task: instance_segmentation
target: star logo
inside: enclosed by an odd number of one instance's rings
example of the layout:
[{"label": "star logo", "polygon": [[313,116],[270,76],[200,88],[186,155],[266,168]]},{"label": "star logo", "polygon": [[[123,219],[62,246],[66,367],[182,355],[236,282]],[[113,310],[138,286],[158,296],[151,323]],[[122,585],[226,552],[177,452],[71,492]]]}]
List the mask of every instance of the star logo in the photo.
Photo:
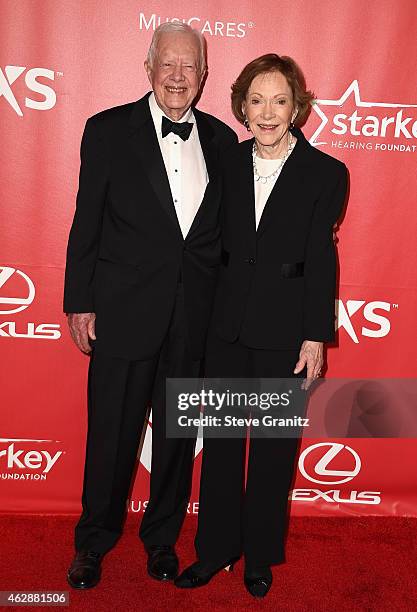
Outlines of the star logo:
[{"label": "star logo", "polygon": [[[324,140],[319,140],[319,137],[325,127],[329,123],[329,118],[321,107],[337,107],[341,108],[351,95],[357,108],[394,108],[398,109],[417,108],[417,104],[390,103],[382,102],[366,102],[361,99],[358,80],[354,80],[347,88],[338,100],[324,99],[316,99],[313,104],[312,108],[322,121],[309,140],[313,146],[319,146],[329,144]],[[404,125],[413,119],[409,118],[403,120],[401,111],[397,114],[397,118],[391,117],[386,119],[385,132],[388,125],[393,123],[397,120],[395,124],[397,137],[401,132],[407,137],[412,137],[406,129]],[[417,137],[417,122],[414,123],[412,134]],[[371,132],[365,134],[369,136],[380,135],[384,136],[386,133],[376,134]],[[370,116],[374,122],[375,127],[378,120],[375,116]],[[355,116],[356,122],[363,118]],[[400,118],[398,131],[397,135],[397,126],[398,120]],[[354,131],[354,135],[357,135]]]},{"label": "star logo", "polygon": [[[142,446],[140,452],[139,458],[141,463],[144,467],[149,473],[151,472],[152,450],[152,412],[150,411],[148,422],[146,428]],[[194,456],[196,457],[201,452],[203,445],[202,427],[200,425],[198,432],[198,436],[196,441],[195,452]]]}]

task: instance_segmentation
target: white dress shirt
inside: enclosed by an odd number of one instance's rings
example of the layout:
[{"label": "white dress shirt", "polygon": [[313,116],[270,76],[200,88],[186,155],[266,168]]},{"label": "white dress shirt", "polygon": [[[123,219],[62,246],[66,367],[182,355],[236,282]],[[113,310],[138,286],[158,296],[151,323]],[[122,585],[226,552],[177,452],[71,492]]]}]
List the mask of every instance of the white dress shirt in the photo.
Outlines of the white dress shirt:
[{"label": "white dress shirt", "polygon": [[177,216],[183,237],[187,235],[202,201],[208,181],[208,176],[204,156],[202,151],[195,119],[191,107],[179,122],[189,122],[194,124],[189,138],[185,141],[172,132],[163,138],[161,130],[162,117],[166,116],[157,104],[154,93],[149,96],[150,109],[167,174]]}]

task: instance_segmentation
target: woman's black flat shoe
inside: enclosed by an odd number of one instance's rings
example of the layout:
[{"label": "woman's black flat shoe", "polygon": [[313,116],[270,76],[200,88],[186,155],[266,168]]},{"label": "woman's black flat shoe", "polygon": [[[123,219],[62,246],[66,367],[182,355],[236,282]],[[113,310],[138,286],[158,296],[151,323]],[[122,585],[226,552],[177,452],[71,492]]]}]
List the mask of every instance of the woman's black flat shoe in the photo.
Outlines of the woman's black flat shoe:
[{"label": "woman's black flat shoe", "polygon": [[257,598],[262,598],[266,596],[270,589],[272,584],[272,574],[269,568],[266,568],[264,575],[252,576],[244,575],[244,583],[247,590],[251,595]]},{"label": "woman's black flat shoe", "polygon": [[238,559],[233,558],[212,571],[206,572],[199,570],[199,562],[197,562],[185,569],[174,581],[175,586],[179,588],[195,588],[204,586],[210,581],[212,577],[223,569],[227,569],[227,571],[233,571],[234,562]]}]

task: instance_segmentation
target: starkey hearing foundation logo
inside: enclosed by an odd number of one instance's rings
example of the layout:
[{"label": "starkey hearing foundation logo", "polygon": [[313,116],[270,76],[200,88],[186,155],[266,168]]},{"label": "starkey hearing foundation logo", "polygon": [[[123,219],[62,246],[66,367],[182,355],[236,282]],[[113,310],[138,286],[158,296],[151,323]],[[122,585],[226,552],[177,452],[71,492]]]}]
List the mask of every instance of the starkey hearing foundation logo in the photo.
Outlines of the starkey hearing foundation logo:
[{"label": "starkey hearing foundation logo", "polygon": [[140,11],[139,16],[139,29],[147,31],[151,30],[154,31],[161,23],[170,22],[180,22],[185,23],[199,30],[203,34],[207,36],[226,38],[244,38],[247,34],[249,30],[253,29],[255,25],[252,21],[244,22],[239,22],[235,20],[226,21],[222,20],[210,20],[204,17],[196,16],[179,17],[177,16],[162,16],[155,13],[149,14]]},{"label": "starkey hearing foundation logo", "polygon": [[0,480],[37,480],[41,481],[46,480],[51,471],[64,453],[64,451],[56,449],[61,441],[44,439],[10,438],[0,438]]},{"label": "starkey hearing foundation logo", "polygon": [[417,104],[362,101],[358,80],[354,80],[347,88],[338,99],[317,99],[313,104],[313,109],[318,116],[321,122],[310,138],[310,143],[315,146],[324,146],[337,148],[386,152],[417,153]]},{"label": "starkey hearing foundation logo", "polygon": [[[61,72],[55,72],[49,69],[36,67],[28,69],[24,66],[7,65],[3,68],[0,67],[0,97],[6,101],[19,117],[23,117],[23,112],[22,108],[26,108],[43,111],[52,109],[55,106],[57,99],[55,91],[51,86],[42,82],[38,79],[46,79],[50,81],[54,81],[56,76],[63,76]],[[23,78],[26,88],[26,94],[23,98],[18,100],[13,87],[16,82]],[[32,93],[36,94],[35,98],[30,97]]]},{"label": "starkey hearing foundation logo", "polygon": [[10,319],[10,315],[19,313],[27,309],[34,301],[36,292],[34,284],[32,280],[25,272],[9,266],[0,266],[0,339],[5,337],[18,338],[45,339],[56,340],[61,337],[60,326],[59,324],[29,322],[23,323],[12,320],[3,321],[4,316]]}]

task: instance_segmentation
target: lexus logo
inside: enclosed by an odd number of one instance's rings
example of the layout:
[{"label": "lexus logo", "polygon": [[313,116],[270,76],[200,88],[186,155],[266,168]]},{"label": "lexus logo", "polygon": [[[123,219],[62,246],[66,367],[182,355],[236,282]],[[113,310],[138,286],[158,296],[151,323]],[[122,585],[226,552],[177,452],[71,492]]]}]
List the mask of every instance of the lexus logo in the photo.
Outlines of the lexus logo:
[{"label": "lexus logo", "polygon": [[[391,324],[389,319],[378,312],[380,310],[390,312],[392,306],[389,302],[381,301],[374,301],[366,303],[365,300],[347,300],[345,305],[341,299],[336,299],[336,329],[343,328],[355,343],[359,343],[358,332],[363,336],[373,338],[380,338],[384,337],[390,332]],[[362,315],[366,321],[372,323],[374,327],[367,327],[363,325],[355,331],[351,318],[359,311],[362,311]],[[392,308],[398,308],[398,304],[394,304]]]},{"label": "lexus logo", "polygon": [[[31,279],[26,274],[21,271],[11,267],[0,266],[0,314],[8,314],[20,312],[25,309],[33,302],[35,295],[35,287]],[[26,290],[22,296],[18,297],[7,295],[7,284],[14,275],[22,278],[25,282],[25,286]]]},{"label": "lexus logo", "polygon": [[[302,475],[307,479],[316,483],[330,485],[345,483],[353,479],[359,472],[361,468],[361,461],[358,453],[349,446],[333,442],[316,443],[308,447],[302,452],[299,458],[299,469]],[[353,469],[343,470],[329,469],[328,466],[331,461],[342,452],[348,466],[354,465]],[[305,465],[306,458],[313,450],[318,448],[327,449],[313,468],[310,466],[307,472]],[[317,476],[322,476],[322,479],[318,479]]]},{"label": "lexus logo", "polygon": [[[54,71],[44,68],[32,68],[26,71],[26,66],[20,66],[6,65],[3,71],[0,67],[0,98],[4,97],[19,117],[23,116],[22,110],[13,92],[12,87],[15,81],[25,73],[24,79],[27,88],[38,96],[35,100],[27,96],[25,98],[25,107],[37,110],[48,110],[54,107],[56,103],[56,94],[53,88],[37,80],[40,77],[54,81],[55,75]],[[39,100],[39,95],[45,99]]]}]

